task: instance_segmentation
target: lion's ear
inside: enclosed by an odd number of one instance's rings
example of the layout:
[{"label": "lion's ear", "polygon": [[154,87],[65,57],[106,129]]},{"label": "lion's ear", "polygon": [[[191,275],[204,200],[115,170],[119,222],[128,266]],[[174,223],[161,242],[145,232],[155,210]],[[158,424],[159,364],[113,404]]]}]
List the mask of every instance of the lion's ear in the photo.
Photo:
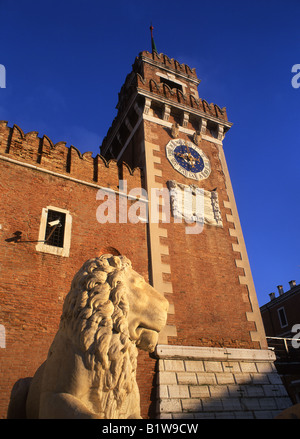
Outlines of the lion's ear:
[{"label": "lion's ear", "polygon": [[102,254],[99,258],[100,260],[105,259],[107,260],[108,259],[112,257],[113,255],[109,253],[105,253],[107,254]]},{"label": "lion's ear", "polygon": [[118,269],[120,270],[122,267],[122,262],[120,258],[121,257],[116,256],[112,256],[109,260],[111,266],[113,266]]},{"label": "lion's ear", "polygon": [[129,267],[131,268],[132,266],[131,261],[125,256],[121,256],[123,255],[119,256],[120,259],[122,263],[123,268]]}]

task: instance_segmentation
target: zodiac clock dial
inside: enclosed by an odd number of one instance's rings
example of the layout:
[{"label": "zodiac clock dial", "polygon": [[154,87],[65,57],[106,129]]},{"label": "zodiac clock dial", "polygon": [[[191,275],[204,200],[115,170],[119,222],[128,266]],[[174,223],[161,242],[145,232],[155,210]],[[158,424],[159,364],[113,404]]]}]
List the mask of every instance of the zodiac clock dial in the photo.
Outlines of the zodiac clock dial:
[{"label": "zodiac clock dial", "polygon": [[166,145],[166,155],[172,166],[179,172],[186,177],[197,180],[201,180],[207,178],[211,172],[211,168],[209,160],[200,148],[191,142],[180,139],[172,140]]}]

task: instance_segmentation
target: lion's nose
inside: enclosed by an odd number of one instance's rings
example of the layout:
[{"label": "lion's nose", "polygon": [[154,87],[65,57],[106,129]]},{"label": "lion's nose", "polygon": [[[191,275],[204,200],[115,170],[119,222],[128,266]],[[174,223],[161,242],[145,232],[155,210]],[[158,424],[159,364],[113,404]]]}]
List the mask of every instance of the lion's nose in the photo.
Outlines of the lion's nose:
[{"label": "lion's nose", "polygon": [[168,300],[164,297],[163,296],[164,301],[163,302],[164,309],[167,313],[169,309],[169,304]]},{"label": "lion's nose", "polygon": [[167,299],[165,298],[163,294],[159,292],[152,287],[150,287],[153,295],[155,295],[152,297],[156,297],[159,301],[160,307],[162,311],[168,312],[169,307],[169,303]]}]

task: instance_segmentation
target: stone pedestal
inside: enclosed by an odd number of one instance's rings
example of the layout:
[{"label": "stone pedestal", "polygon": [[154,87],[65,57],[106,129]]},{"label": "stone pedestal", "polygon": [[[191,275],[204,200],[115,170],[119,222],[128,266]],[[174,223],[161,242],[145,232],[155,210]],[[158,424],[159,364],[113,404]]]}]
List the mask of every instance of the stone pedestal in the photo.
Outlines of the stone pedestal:
[{"label": "stone pedestal", "polygon": [[271,419],[286,408],[293,405],[274,366],[275,354],[269,350],[210,348],[183,346],[158,345],[156,351],[158,362],[158,390],[157,417],[163,419],[208,419],[229,418]]}]

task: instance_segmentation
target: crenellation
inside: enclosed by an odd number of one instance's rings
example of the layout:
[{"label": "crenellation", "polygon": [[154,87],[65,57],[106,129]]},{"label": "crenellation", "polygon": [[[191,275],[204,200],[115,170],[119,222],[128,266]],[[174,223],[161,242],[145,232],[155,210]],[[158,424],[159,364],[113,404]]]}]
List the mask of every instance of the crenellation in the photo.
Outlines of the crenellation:
[{"label": "crenellation", "polygon": [[114,189],[118,189],[119,181],[119,169],[117,161],[113,159],[112,159],[107,162],[107,166],[102,165],[100,159],[98,162],[98,166],[100,165],[100,168],[98,167],[98,178],[97,183],[102,186],[107,186]]},{"label": "crenellation", "polygon": [[[66,142],[61,141],[57,143],[56,143],[53,148],[50,149],[50,154],[47,156],[49,169],[54,171],[57,172],[67,173],[69,172],[68,165],[68,157],[70,149],[66,147]],[[44,163],[42,158],[41,164],[45,167],[45,161]]]},{"label": "crenellation", "polygon": [[37,161],[40,165],[42,162],[42,160],[47,162],[47,160],[51,152],[51,150],[54,146],[53,143],[49,137],[45,135],[44,134],[40,142],[39,153],[37,160]]},{"label": "crenellation", "polygon": [[11,136],[7,151],[18,159],[24,160],[28,160],[30,162],[36,162],[39,154],[39,140],[37,136],[38,132],[33,131],[25,134],[21,128],[14,124]]},{"label": "crenellation", "polygon": [[71,144],[70,149],[70,164],[69,171],[72,176],[76,174],[76,178],[90,182],[94,181],[94,170],[92,154],[91,152],[87,152],[82,155],[79,150]]},{"label": "crenellation", "polygon": [[213,103],[209,104],[205,99],[197,98],[193,94],[188,92],[184,92],[176,88],[171,89],[169,85],[165,83],[159,83],[152,77],[147,80],[140,81],[138,85],[141,89],[147,90],[152,93],[156,94],[162,98],[166,98],[177,103],[182,104],[201,111],[213,117],[215,117],[221,120],[227,121],[227,114],[225,106],[221,109],[218,105]]},{"label": "crenellation", "polygon": [[[119,184],[120,174],[127,180],[130,188],[142,186],[142,176],[140,168],[132,169],[125,163],[118,164],[115,160],[106,161],[106,159],[99,154],[93,157],[91,152],[82,153],[74,146],[67,147],[65,142],[61,141],[55,144],[51,140],[46,134],[41,138],[38,137],[38,132],[32,131],[25,134],[21,128],[15,125],[11,128],[7,126],[7,122],[0,120],[0,153],[4,154],[14,160],[21,161],[47,170],[65,175],[69,175],[74,178],[89,183],[95,183],[117,189]],[[123,169],[121,172],[120,167]]]},{"label": "crenellation", "polygon": [[141,74],[140,73],[136,73],[137,85],[138,87],[140,84],[145,85],[145,80]]},{"label": "crenellation", "polygon": [[171,58],[170,58],[166,55],[162,53],[159,54],[155,52],[153,54],[147,51],[142,51],[137,58],[137,59],[141,57],[147,58],[157,62],[165,64],[167,68],[173,69],[180,72],[192,77],[197,78],[195,68],[191,68],[187,65]]},{"label": "crenellation", "polygon": [[105,180],[108,178],[109,172],[109,164],[103,156],[99,154],[97,154],[94,159],[94,180],[100,184],[100,181]]},{"label": "crenellation", "polygon": [[120,168],[122,172],[122,175],[120,175],[120,179],[127,181],[128,189],[127,187],[128,191],[129,191],[135,188],[140,188],[144,187],[143,182],[143,174],[142,169],[137,167],[133,169],[131,169],[129,165],[127,163],[123,162],[120,164]]},{"label": "crenellation", "polygon": [[166,64],[172,65],[172,61],[168,56],[164,54],[163,57],[164,64],[168,65]]}]

